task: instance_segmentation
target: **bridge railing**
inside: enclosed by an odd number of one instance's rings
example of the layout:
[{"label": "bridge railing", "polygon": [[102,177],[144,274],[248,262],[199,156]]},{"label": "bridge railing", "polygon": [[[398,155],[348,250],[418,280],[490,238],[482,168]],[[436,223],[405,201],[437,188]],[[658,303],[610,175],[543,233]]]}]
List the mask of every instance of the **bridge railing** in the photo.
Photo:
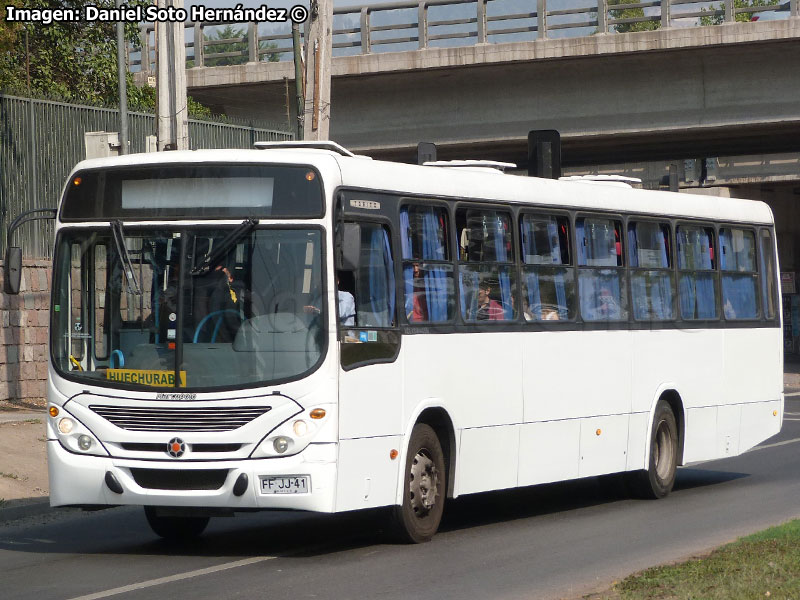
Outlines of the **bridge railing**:
[{"label": "bridge railing", "polygon": [[[727,22],[755,20],[759,18],[800,18],[800,0],[744,0],[745,6],[737,6],[734,0],[510,0],[401,0],[387,3],[334,8],[333,52],[336,56],[480,44],[626,33],[668,28],[720,25]],[[187,67],[221,66],[268,61],[292,60],[292,48],[290,24],[207,22],[186,22]],[[131,70],[154,71],[154,24],[143,24],[141,28],[140,45],[131,55]]]}]

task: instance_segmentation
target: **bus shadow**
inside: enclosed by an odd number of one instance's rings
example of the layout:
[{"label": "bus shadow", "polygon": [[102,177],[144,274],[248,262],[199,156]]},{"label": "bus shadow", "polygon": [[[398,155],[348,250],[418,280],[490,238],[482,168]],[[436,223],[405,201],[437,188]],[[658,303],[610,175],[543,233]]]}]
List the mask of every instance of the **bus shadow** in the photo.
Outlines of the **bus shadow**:
[{"label": "bus shadow", "polygon": [[678,470],[674,491],[686,490],[714,485],[722,484],[751,476],[746,473],[722,471],[711,470],[696,468],[682,468]]},{"label": "bus shadow", "polygon": [[[47,554],[113,554],[125,556],[247,557],[268,555],[278,557],[307,558],[391,543],[387,509],[356,511],[333,515],[290,512],[268,512],[237,515],[235,519],[214,518],[206,533],[198,539],[183,543],[163,541],[150,532],[141,509],[121,508],[89,515],[77,513],[69,519],[23,528],[0,529],[0,550]],[[468,495],[447,502],[440,532],[455,531],[621,502],[640,502],[631,499],[619,476],[603,476],[509,490]],[[722,484],[749,476],[744,473],[689,468],[679,470],[675,487],[676,492]]]},{"label": "bus shadow", "polygon": [[[607,475],[503,491],[474,494],[449,501],[440,531],[449,531],[521,519],[530,518],[624,501],[637,502],[642,501],[633,496],[620,475]],[[678,470],[673,491],[677,492],[721,484],[750,476],[743,473],[690,468],[683,468]]]}]

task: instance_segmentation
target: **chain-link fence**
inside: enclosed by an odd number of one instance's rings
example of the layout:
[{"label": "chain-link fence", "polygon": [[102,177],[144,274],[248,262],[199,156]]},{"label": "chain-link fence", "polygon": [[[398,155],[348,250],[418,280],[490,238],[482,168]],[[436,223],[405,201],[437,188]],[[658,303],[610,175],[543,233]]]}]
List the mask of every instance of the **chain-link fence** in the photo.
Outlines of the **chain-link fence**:
[{"label": "chain-link fence", "polygon": [[[85,157],[84,134],[90,131],[119,131],[119,110],[0,95],[0,258],[4,255],[6,242],[6,227],[17,215],[29,209],[56,207],[66,177],[77,162]],[[264,124],[236,122],[226,123],[189,120],[190,147],[198,149],[217,148],[252,148],[255,141],[276,141],[294,139],[291,132]],[[50,257],[53,243],[53,222],[37,221],[24,225],[15,235],[14,243],[23,247],[26,257]],[[155,115],[131,112],[129,116],[130,152],[145,152],[146,136],[155,134]]]}]

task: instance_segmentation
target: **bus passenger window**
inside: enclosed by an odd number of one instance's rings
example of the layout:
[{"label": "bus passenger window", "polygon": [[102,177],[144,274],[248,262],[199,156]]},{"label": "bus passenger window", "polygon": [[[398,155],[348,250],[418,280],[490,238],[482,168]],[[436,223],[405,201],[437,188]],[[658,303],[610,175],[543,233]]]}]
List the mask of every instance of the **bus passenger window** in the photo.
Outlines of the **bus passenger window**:
[{"label": "bus passenger window", "polygon": [[371,327],[391,327],[395,325],[395,283],[394,266],[391,250],[389,233],[384,227],[376,224],[361,223],[361,249],[359,267],[354,274],[355,326],[360,328]]},{"label": "bus passenger window", "polygon": [[444,322],[453,320],[455,309],[453,270],[448,249],[448,217],[446,209],[441,207],[417,205],[405,205],[400,210],[401,241],[403,260],[404,295],[405,301],[404,313],[408,322]]},{"label": "bus passenger window", "polygon": [[774,319],[776,315],[777,295],[776,275],[774,249],[771,233],[767,230],[761,230],[760,235],[761,248],[760,257],[760,265],[764,311],[766,319]]},{"label": "bus passenger window", "polygon": [[715,270],[716,260],[713,229],[709,227],[687,226],[682,225],[677,227],[676,233],[679,277],[678,289],[681,318],[693,320],[718,318],[717,306],[718,282]]},{"label": "bus passenger window", "polygon": [[631,287],[634,317],[637,320],[651,320],[660,321],[674,319],[674,279],[672,271],[670,228],[668,224],[648,222],[629,222],[628,227],[629,257],[631,269]]},{"label": "bus passenger window", "polygon": [[516,315],[516,308],[512,298],[512,291],[515,286],[515,273],[512,237],[511,215],[504,211],[482,209],[460,208],[457,213],[457,227],[460,243],[460,260],[459,279],[461,314],[466,321],[502,321],[514,319]]},{"label": "bus passenger window", "polygon": [[726,319],[754,319],[758,317],[756,250],[754,233],[749,230],[734,228],[720,228],[720,265],[722,273],[722,295],[723,313]]},{"label": "bus passenger window", "polygon": [[626,281],[623,266],[621,222],[615,219],[589,217],[576,219],[577,250],[579,271],[579,293],[582,318],[587,321],[616,321],[627,320],[628,316]]},{"label": "bus passenger window", "polygon": [[520,219],[522,267],[522,301],[523,317],[527,320],[565,320],[574,319],[576,310],[574,271],[571,267],[570,238],[570,226],[567,216],[522,215]]}]

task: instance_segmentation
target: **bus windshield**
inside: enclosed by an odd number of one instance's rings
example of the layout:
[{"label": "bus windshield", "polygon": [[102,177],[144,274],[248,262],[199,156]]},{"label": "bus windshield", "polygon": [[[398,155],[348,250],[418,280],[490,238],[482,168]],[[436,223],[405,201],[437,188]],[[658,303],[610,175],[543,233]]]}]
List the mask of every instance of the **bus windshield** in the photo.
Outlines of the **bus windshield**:
[{"label": "bus windshield", "polygon": [[65,229],[59,235],[55,260],[51,336],[51,350],[55,369],[69,378],[95,384],[134,389],[180,388],[186,392],[264,385],[299,377],[314,367],[322,357],[324,344],[322,277],[322,234],[320,229],[229,227],[178,229],[121,227],[117,222],[113,228]]}]

